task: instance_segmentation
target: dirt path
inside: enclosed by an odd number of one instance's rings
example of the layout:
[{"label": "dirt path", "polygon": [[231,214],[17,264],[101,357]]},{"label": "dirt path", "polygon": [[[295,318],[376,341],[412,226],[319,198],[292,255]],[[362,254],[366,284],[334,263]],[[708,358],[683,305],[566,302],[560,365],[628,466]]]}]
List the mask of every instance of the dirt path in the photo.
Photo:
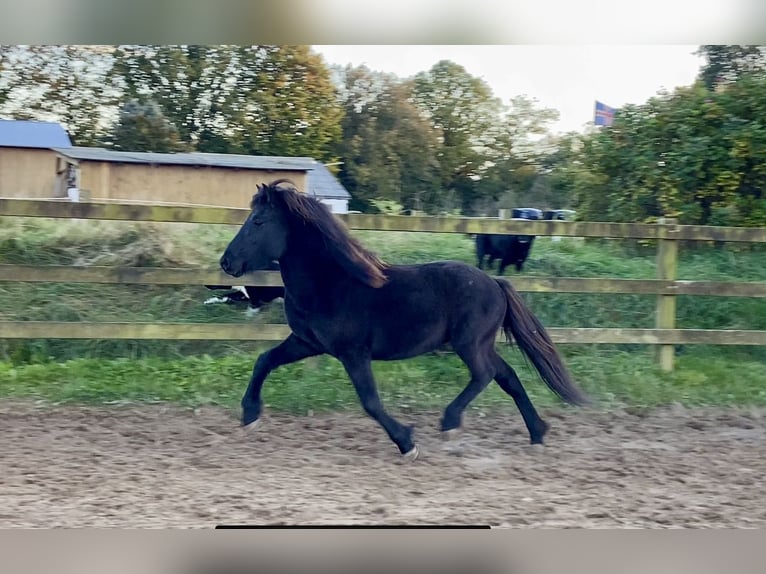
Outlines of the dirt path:
[{"label": "dirt path", "polygon": [[383,432],[360,412],[299,418],[267,412],[255,434],[246,435],[237,427],[236,412],[210,408],[195,412],[157,406],[94,408],[36,406],[30,403],[4,402],[0,407],[0,527],[212,527],[219,523],[481,523],[520,527],[766,527],[766,409],[663,409],[646,412],[541,412],[553,426],[545,447],[530,447],[521,419],[515,412],[484,416],[468,412],[464,434],[456,441],[444,442],[437,431],[439,413],[400,414],[401,421],[415,422],[422,457],[413,464],[404,463]]}]

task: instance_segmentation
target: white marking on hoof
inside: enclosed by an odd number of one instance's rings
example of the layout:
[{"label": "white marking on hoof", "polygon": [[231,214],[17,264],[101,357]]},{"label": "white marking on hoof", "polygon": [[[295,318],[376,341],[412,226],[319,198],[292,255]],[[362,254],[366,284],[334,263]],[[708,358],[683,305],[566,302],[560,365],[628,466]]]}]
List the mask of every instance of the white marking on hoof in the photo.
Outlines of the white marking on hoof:
[{"label": "white marking on hoof", "polygon": [[416,444],[411,450],[404,454],[403,455],[404,460],[408,462],[413,462],[418,458],[419,454],[419,450]]},{"label": "white marking on hoof", "polygon": [[203,304],[208,305],[208,304],[221,303],[225,302],[226,298],[212,297],[206,300],[205,300]]},{"label": "white marking on hoof", "polygon": [[258,426],[260,422],[260,419],[256,419],[256,420],[248,424],[243,426],[244,431],[249,433],[254,431]]},{"label": "white marking on hoof", "polygon": [[284,301],[285,300],[281,297],[278,297],[273,300],[273,301],[277,303],[283,303]]},{"label": "white marking on hoof", "polygon": [[442,433],[445,439],[449,441],[449,440],[453,440],[459,437],[462,433],[462,427],[458,427],[456,428],[447,430]]},{"label": "white marking on hoof", "polygon": [[260,312],[260,308],[255,308],[255,309],[250,307],[245,311],[245,315],[248,317],[253,317],[259,313]]}]

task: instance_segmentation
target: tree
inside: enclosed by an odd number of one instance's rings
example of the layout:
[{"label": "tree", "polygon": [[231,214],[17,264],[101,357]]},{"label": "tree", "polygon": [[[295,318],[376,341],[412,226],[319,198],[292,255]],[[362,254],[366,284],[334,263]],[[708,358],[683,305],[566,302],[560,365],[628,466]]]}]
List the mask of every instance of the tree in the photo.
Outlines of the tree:
[{"label": "tree", "polygon": [[163,113],[177,127],[181,141],[199,151],[270,155],[309,156],[322,161],[333,161],[332,147],[340,133],[340,112],[328,70],[321,59],[306,46],[120,46],[115,53],[114,80],[130,99],[152,97],[162,109]]},{"label": "tree", "polygon": [[441,136],[441,149],[439,153],[440,174],[443,191],[448,194],[452,192],[456,194],[464,212],[471,212],[473,203],[480,198],[480,189],[476,184],[485,166],[485,157],[490,146],[493,128],[498,123],[502,109],[501,101],[493,95],[491,89],[482,79],[471,76],[461,65],[445,60],[437,63],[428,71],[415,75],[413,91],[414,100]]},{"label": "tree", "polygon": [[181,46],[126,45],[116,47],[114,54],[115,62],[109,78],[122,92],[124,101],[153,99],[160,107],[164,116],[178,129],[180,140],[192,147],[199,150],[201,134],[207,131],[215,131],[215,127],[224,123],[220,107],[232,91],[233,51],[225,46]]},{"label": "tree", "polygon": [[16,119],[34,119],[60,122],[67,130],[76,145],[93,145],[110,123],[110,117],[117,105],[117,92],[110,87],[106,78],[112,63],[109,49],[98,46],[15,46],[2,48],[2,73],[0,77],[0,115]]},{"label": "tree", "polygon": [[766,225],[766,121],[766,78],[761,75],[744,75],[721,91],[711,92],[701,83],[660,94],[641,106],[624,106],[611,127],[584,138],[579,160],[583,166],[577,186],[577,209],[584,218],[614,221],[651,221],[661,216],[676,216],[681,223],[721,225]]},{"label": "tree", "polygon": [[235,61],[236,74],[232,82],[236,97],[223,104],[223,108],[232,122],[233,139],[244,153],[270,155],[309,156],[321,161],[332,161],[336,159],[332,152],[335,143],[340,136],[342,111],[337,101],[337,95],[328,70],[320,56],[314,53],[306,46],[249,46],[237,49]]},{"label": "tree", "polygon": [[397,170],[391,176],[396,177],[399,190],[399,202],[408,210],[420,210],[434,212],[440,207],[440,196],[441,186],[438,157],[439,149],[438,135],[429,123],[424,119],[412,100],[412,83],[408,82],[392,86],[384,94],[378,121],[382,129],[386,130],[387,137],[382,138],[388,147],[388,157],[395,157]]},{"label": "tree", "polygon": [[121,109],[119,118],[114,127],[111,136],[111,146],[119,150],[163,153],[181,151],[186,149],[180,140],[177,128],[165,117],[157,104],[152,101],[142,103],[134,99],[126,102]]},{"label": "tree", "polygon": [[582,186],[578,183],[586,177],[581,158],[581,152],[583,144],[583,135],[576,132],[570,132],[551,139],[553,149],[543,155],[540,159],[540,170],[541,188],[536,195],[540,198],[537,204],[554,209],[565,209],[575,207],[577,189]]},{"label": "tree", "polygon": [[337,71],[340,81],[339,94],[344,111],[342,125],[343,133],[337,153],[343,162],[339,175],[341,181],[354,197],[351,208],[363,210],[376,209],[374,200],[392,200],[406,209],[437,210],[440,186],[437,153],[439,146],[438,135],[412,101],[412,85],[388,74],[377,73],[361,66]]},{"label": "tree", "polygon": [[713,89],[720,84],[735,82],[744,74],[763,73],[766,69],[766,47],[751,45],[702,45],[695,54],[705,56],[706,62],[701,69],[699,78],[708,89]]},{"label": "tree", "polygon": [[549,108],[539,108],[536,100],[523,96],[517,96],[511,100],[500,120],[493,130],[491,143],[489,144],[488,159],[491,163],[486,169],[480,184],[483,188],[482,196],[492,198],[493,203],[502,197],[503,207],[510,207],[522,204],[541,204],[542,198],[537,196],[545,195],[540,185],[541,175],[541,165],[546,153],[550,153],[552,145],[547,137],[549,124],[560,116],[557,111]]},{"label": "tree", "polygon": [[0,110],[7,100],[11,90],[16,82],[14,67],[12,60],[15,47],[12,46],[0,45]]}]

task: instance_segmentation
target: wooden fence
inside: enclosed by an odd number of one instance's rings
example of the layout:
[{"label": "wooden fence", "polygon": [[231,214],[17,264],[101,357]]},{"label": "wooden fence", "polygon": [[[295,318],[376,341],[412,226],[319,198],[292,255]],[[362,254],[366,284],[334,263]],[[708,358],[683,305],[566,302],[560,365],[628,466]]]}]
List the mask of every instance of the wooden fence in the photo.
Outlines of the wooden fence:
[{"label": "wooden fence", "polygon": [[[655,329],[603,328],[549,328],[552,339],[558,343],[627,344],[657,345],[659,365],[666,370],[673,370],[674,344],[766,345],[766,331],[676,329],[676,298],[680,295],[743,297],[766,297],[766,282],[681,281],[677,279],[678,242],[684,240],[766,243],[766,229],[678,225],[674,220],[665,220],[653,225],[588,222],[501,220],[478,218],[345,214],[339,216],[351,230],[520,234],[548,236],[655,239],[658,246],[656,279],[619,279],[540,277],[513,277],[513,285],[521,292],[653,294],[657,296]],[[119,323],[0,321],[0,339],[71,339],[282,340],[289,332],[289,326],[276,324]],[[248,213],[246,209],[106,203],[78,203],[44,200],[0,199],[0,216],[240,225]],[[218,270],[178,268],[0,265],[0,282],[44,282],[177,285],[184,284],[231,284],[232,279]],[[250,273],[236,281],[249,285],[282,285],[279,272]]]}]

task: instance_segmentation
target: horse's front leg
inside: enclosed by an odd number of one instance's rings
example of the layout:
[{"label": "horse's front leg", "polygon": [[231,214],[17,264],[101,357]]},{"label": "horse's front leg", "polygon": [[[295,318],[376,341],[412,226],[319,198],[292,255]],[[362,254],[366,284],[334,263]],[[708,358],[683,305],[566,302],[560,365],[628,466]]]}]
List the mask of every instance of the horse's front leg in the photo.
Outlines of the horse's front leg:
[{"label": "horse's front leg", "polygon": [[418,457],[418,450],[413,441],[413,427],[404,425],[387,413],[384,408],[378,394],[371,367],[371,360],[367,357],[361,358],[357,354],[350,353],[349,355],[340,359],[352,382],[365,412],[382,426],[390,438],[397,446],[400,452],[407,458],[413,460]]},{"label": "horse's front leg", "polygon": [[283,342],[260,355],[255,363],[250,381],[241,402],[242,410],[242,425],[247,428],[254,428],[260,416],[262,410],[261,391],[263,383],[271,371],[283,365],[292,363],[308,357],[319,355],[323,353],[293,334],[290,334]]}]

